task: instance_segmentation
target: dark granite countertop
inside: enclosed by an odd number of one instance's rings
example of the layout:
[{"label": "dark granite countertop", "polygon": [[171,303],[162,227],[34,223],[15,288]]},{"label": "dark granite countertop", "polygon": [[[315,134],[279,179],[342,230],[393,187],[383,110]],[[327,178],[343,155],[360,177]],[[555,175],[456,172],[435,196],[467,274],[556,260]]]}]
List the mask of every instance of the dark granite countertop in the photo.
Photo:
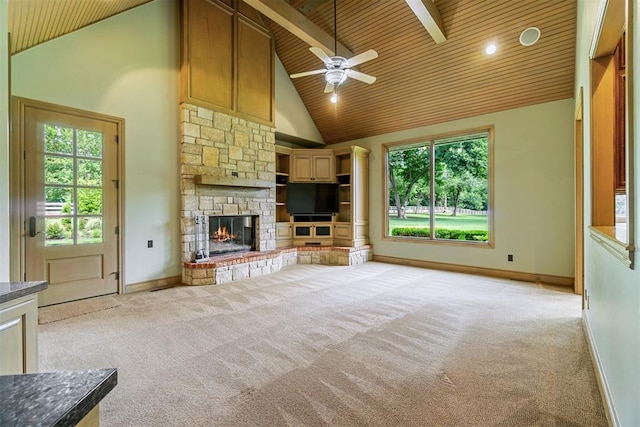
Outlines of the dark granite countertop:
[{"label": "dark granite countertop", "polygon": [[46,281],[29,281],[25,282],[0,282],[0,304],[46,289],[48,285]]},{"label": "dark granite countertop", "polygon": [[0,376],[0,426],[10,426],[14,427],[27,426],[74,426],[99,403],[117,384],[117,370],[111,368],[80,371],[68,371]]}]

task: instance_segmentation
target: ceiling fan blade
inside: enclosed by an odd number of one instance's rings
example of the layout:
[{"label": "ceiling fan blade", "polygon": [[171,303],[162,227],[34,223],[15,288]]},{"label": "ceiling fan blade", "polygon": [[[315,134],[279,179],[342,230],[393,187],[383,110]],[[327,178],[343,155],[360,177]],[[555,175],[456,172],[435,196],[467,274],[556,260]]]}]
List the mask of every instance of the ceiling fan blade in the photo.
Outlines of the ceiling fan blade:
[{"label": "ceiling fan blade", "polygon": [[321,48],[317,47],[310,47],[309,50],[313,53],[325,63],[327,64],[331,64],[333,62],[332,61],[331,57],[326,54]]},{"label": "ceiling fan blade", "polygon": [[365,62],[374,59],[378,57],[378,53],[375,50],[371,49],[366,51],[351,58],[346,61],[347,67],[351,67]]},{"label": "ceiling fan blade", "polygon": [[376,81],[376,77],[371,76],[351,69],[346,69],[345,71],[348,77],[350,77],[363,82],[366,83],[371,84],[375,82]]},{"label": "ceiling fan blade", "polygon": [[334,85],[331,83],[327,83],[324,90],[324,93],[329,93],[333,92],[334,88]]},{"label": "ceiling fan blade", "polygon": [[305,72],[304,72],[293,74],[290,75],[290,78],[297,78],[312,75],[325,73],[328,70],[324,69],[319,69],[321,70],[316,70]]}]

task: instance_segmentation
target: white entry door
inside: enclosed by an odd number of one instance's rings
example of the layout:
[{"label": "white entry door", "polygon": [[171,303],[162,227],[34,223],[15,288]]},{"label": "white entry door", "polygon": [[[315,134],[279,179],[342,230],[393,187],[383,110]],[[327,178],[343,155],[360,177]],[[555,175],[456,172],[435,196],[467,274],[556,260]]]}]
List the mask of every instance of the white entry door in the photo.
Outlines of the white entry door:
[{"label": "white entry door", "polygon": [[117,124],[77,114],[27,106],[24,110],[23,125],[25,156],[25,189],[24,208],[26,223],[25,264],[26,280],[48,280],[49,288],[39,294],[39,305],[43,306],[118,292],[118,223]]}]

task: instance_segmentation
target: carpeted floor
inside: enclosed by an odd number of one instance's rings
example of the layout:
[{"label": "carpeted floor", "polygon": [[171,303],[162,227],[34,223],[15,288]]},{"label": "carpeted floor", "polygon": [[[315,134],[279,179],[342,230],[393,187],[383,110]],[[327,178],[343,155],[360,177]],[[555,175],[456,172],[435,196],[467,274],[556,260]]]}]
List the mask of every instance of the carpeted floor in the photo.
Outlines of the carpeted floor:
[{"label": "carpeted floor", "polygon": [[580,297],[562,290],[525,283],[371,262],[355,267],[297,265],[267,276],[218,286],[173,288],[153,293],[140,293],[115,297],[121,306],[40,326],[40,371],[118,367],[118,385],[101,404],[101,423],[105,426],[578,426],[603,426],[607,424],[581,324]]}]

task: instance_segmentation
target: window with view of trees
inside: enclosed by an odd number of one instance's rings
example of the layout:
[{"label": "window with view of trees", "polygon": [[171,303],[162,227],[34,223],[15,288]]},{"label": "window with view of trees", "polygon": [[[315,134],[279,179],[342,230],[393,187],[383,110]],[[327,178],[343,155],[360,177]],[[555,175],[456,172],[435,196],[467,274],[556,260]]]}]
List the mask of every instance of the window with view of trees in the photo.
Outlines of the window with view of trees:
[{"label": "window with view of trees", "polygon": [[491,129],[469,132],[454,136],[428,138],[419,142],[413,141],[385,146],[386,152],[387,193],[386,220],[388,238],[398,238],[472,242],[487,245],[491,242],[490,229],[490,197]]}]

